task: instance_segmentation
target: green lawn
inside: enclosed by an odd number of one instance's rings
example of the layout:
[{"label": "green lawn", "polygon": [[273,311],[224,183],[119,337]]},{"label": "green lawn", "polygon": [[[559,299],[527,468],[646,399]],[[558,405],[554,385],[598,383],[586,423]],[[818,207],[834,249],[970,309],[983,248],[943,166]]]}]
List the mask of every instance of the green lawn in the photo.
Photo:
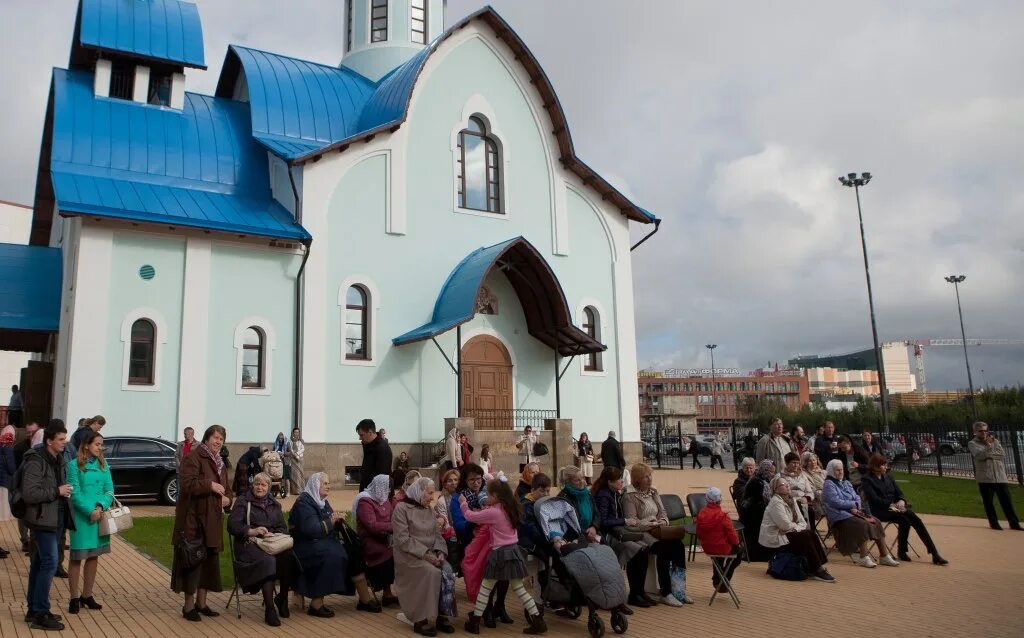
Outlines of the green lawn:
[{"label": "green lawn", "polygon": [[[972,480],[901,473],[893,472],[893,476],[916,512],[923,514],[937,514],[981,518],[986,518],[977,484]],[[1015,510],[1019,515],[1024,512],[1024,488],[1011,484],[1010,490]],[[996,508],[1001,520],[1005,520],[996,499]]]},{"label": "green lawn", "polygon": [[[120,533],[122,538],[170,570],[173,556],[173,548],[171,544],[171,539],[174,523],[174,517],[147,517],[134,519],[134,526],[130,529]],[[219,554],[222,579],[225,588],[233,587],[233,576],[230,559],[230,551],[226,545],[224,551]]]}]

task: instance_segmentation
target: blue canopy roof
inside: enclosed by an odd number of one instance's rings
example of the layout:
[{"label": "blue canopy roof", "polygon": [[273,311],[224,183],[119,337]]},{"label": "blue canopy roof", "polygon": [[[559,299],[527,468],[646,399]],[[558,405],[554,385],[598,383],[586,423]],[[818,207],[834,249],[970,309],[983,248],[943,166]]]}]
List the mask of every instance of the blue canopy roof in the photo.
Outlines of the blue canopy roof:
[{"label": "blue canopy roof", "polygon": [[74,44],[80,46],[205,69],[203,37],[199,13],[195,4],[176,0],[81,0]]},{"label": "blue canopy roof", "polygon": [[57,69],[53,73],[53,114],[50,170],[57,205],[61,213],[75,213],[253,235],[305,240],[311,237],[271,195],[266,155],[249,135],[249,108],[243,103],[186,92],[182,111],[123,100],[94,97],[90,73]]},{"label": "blue canopy roof", "polygon": [[62,278],[62,264],[60,248],[0,243],[0,315],[0,330],[56,332],[59,326]]},{"label": "blue canopy roof", "polygon": [[486,277],[496,267],[506,275],[516,292],[522,306],[530,334],[564,355],[571,355],[602,351],[607,348],[575,326],[563,291],[553,271],[534,246],[521,236],[492,246],[479,248],[468,255],[456,266],[443,285],[435,303],[431,320],[427,323],[393,339],[396,346],[432,338],[471,320],[475,314],[478,292]]}]

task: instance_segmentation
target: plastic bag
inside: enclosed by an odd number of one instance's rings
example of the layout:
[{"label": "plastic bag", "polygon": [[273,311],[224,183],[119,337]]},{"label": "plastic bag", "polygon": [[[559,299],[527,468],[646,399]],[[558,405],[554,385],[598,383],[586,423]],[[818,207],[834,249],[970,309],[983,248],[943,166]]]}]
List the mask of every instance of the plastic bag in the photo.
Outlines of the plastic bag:
[{"label": "plastic bag", "polygon": [[686,571],[683,567],[673,565],[670,572],[671,584],[671,595],[681,602],[685,602],[686,596]]},{"label": "plastic bag", "polygon": [[455,594],[455,577],[451,567],[447,562],[442,564],[442,576],[438,610],[440,615],[446,616],[450,619],[458,616]]}]

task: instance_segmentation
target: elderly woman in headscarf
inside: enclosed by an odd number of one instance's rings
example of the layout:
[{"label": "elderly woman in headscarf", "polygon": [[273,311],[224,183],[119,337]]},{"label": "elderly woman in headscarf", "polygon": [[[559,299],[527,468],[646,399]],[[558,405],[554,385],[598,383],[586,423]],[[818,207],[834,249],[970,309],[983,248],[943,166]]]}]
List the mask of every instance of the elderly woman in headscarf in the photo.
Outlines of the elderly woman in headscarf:
[{"label": "elderly woman in headscarf", "polygon": [[[722,491],[716,487],[709,487],[705,494],[706,504],[696,517],[696,534],[705,553],[713,558],[720,567],[725,567],[726,556],[740,554],[740,540],[731,518],[722,509]],[[733,559],[725,569],[726,578],[731,581],[734,572],[740,561]],[[721,593],[728,591],[720,581],[718,571],[713,570],[713,586]]]},{"label": "elderly woman in headscarf", "polygon": [[796,554],[804,558],[808,567],[808,572],[814,579],[824,582],[836,582],[824,567],[827,559],[824,549],[815,532],[809,528],[800,508],[791,493],[792,487],[785,477],[780,476],[773,479],[769,485],[773,495],[765,511],[759,534],[759,543],[764,547]]},{"label": "elderly woman in headscarf", "polygon": [[[412,483],[406,490],[404,499],[395,506],[392,521],[396,584],[403,614],[413,623],[413,629],[416,633],[427,636],[436,636],[438,631],[452,634],[455,630],[448,617],[439,613],[439,605],[443,572],[451,569],[446,560],[447,544],[441,536],[435,513],[430,505],[436,490],[433,480],[422,476]],[[454,612],[454,599],[451,603]]]},{"label": "elderly woman in headscarf", "polygon": [[[287,528],[281,506],[270,494],[271,477],[262,471],[254,477],[251,489],[236,499],[228,520],[227,528],[235,543],[235,570],[239,585],[245,593],[253,594],[262,591],[265,610],[265,623],[270,626],[280,626],[280,618],[288,618],[290,614],[288,607],[288,592],[293,578],[295,557],[291,549],[276,555],[267,554],[255,543],[255,539],[265,537],[275,533],[287,533]],[[281,591],[274,597],[274,581],[280,579]]]},{"label": "elderly woman in headscarf", "polygon": [[856,564],[872,569],[876,564],[868,552],[867,547],[869,542],[874,541],[881,557],[879,562],[883,565],[896,567],[900,564],[889,552],[885,542],[885,535],[880,522],[872,516],[866,504],[862,503],[861,498],[851,483],[845,479],[843,461],[839,459],[832,459],[825,468],[827,476],[822,495],[822,504],[835,538],[837,549],[844,555],[850,556]]},{"label": "elderly woman in headscarf", "polygon": [[[770,483],[777,473],[774,463],[769,459],[765,459],[758,466],[753,475],[745,485],[739,509],[740,513],[740,519],[746,530],[760,530],[765,510],[771,498]],[[752,533],[748,539],[748,557],[750,561],[767,562],[775,552],[761,545]]]},{"label": "elderly woman in headscarf", "polygon": [[366,577],[372,590],[376,591],[385,590],[381,603],[385,607],[398,604],[398,599],[392,592],[391,587],[395,579],[393,554],[390,543],[392,532],[392,517],[393,507],[388,497],[390,486],[390,477],[386,474],[381,474],[374,477],[366,489],[358,494],[352,508],[357,522],[357,531],[362,542],[363,556],[366,566]]},{"label": "elderly woman in headscarf", "polygon": [[[362,570],[352,565],[361,563],[362,557],[350,557],[339,539],[335,528],[335,524],[343,524],[344,516],[343,512],[335,512],[327,500],[331,484],[326,473],[318,472],[310,476],[302,494],[298,498],[292,508],[289,518],[289,526],[294,542],[293,551],[300,564],[302,572],[296,580],[294,589],[301,595],[311,599],[307,613],[312,616],[328,618],[334,616],[334,612],[324,604],[324,597],[329,594],[351,595],[354,589],[353,582],[360,585],[358,610],[376,613],[381,611],[379,604],[374,601],[366,585]],[[355,577],[350,574],[354,571],[359,571]]]}]

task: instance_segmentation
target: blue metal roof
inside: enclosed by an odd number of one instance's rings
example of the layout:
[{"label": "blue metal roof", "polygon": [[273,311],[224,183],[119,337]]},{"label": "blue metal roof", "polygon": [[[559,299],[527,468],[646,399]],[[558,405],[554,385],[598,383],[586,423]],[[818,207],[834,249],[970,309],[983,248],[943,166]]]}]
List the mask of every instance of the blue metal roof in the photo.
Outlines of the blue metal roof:
[{"label": "blue metal roof", "polygon": [[0,330],[10,330],[56,332],[59,326],[62,279],[62,264],[60,248],[0,243]]},{"label": "blue metal roof", "polygon": [[198,9],[195,4],[176,0],[81,0],[75,43],[85,47],[124,53],[136,56],[205,69],[203,37]]},{"label": "blue metal roof", "polygon": [[50,169],[58,208],[62,213],[75,213],[263,236],[307,240],[311,237],[271,195],[266,154],[250,137],[248,106],[235,101],[187,93],[182,111],[116,99],[94,97],[91,73],[55,69],[53,77],[53,119]]}]

